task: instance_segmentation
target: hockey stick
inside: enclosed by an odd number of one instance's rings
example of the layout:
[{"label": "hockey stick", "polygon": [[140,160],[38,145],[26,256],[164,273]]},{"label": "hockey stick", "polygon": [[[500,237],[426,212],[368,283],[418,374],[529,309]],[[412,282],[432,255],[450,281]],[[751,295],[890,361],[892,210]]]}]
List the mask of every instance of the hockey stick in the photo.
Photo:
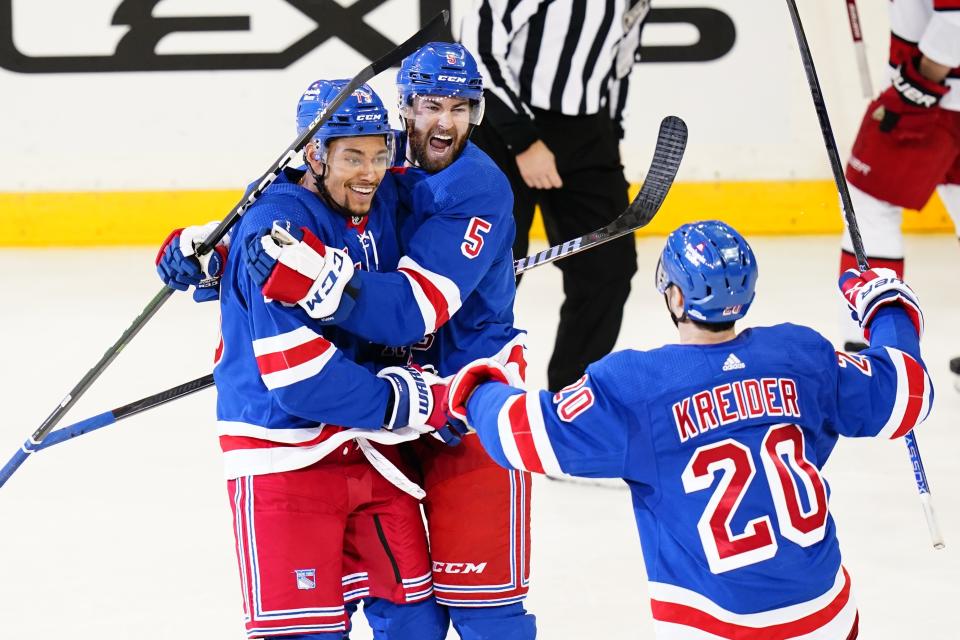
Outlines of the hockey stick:
[{"label": "hockey stick", "polygon": [[[523,259],[514,262],[515,274],[519,274],[532,268],[570,256],[639,229],[648,224],[660,208],[674,180],[685,150],[687,138],[687,129],[683,120],[675,116],[669,116],[662,121],[654,156],[642,188],[631,204],[616,220],[606,227]],[[212,373],[200,378],[57,430],[32,449],[40,450],[112,424],[125,418],[207,388],[214,384]],[[9,464],[0,471],[0,478],[7,478],[17,469]]]},{"label": "hockey stick", "polygon": [[849,24],[856,55],[863,97],[869,99],[873,97],[873,90],[865,48],[856,0],[845,0]]},{"label": "hockey stick", "polygon": [[517,260],[514,264],[515,274],[520,274],[532,268],[555,261],[594,247],[633,232],[649,224],[661,206],[674,180],[685,150],[688,133],[685,122],[677,116],[667,116],[661,123],[653,159],[640,192],[624,212],[606,227],[552,247],[531,256]]},{"label": "hockey stick", "polygon": [[123,419],[213,386],[214,382],[212,373],[178,386],[109,411],[52,432],[34,449],[38,451],[54,445],[112,424]]},{"label": "hockey stick", "polygon": [[[417,49],[428,42],[448,23],[449,15],[448,11],[442,11],[424,27],[410,38],[359,72],[314,119],[310,125],[279,157],[257,181],[257,186],[242,198],[201,245],[195,250],[199,257],[209,252],[279,175],[284,168],[293,162],[315,133],[331,116],[347,97],[361,85],[383,71],[398,64]],[[75,403],[112,362],[124,347],[134,338],[173,293],[174,289],[164,286],[153,298],[133,322],[65,397],[0,471],[0,488],[37,447]]]},{"label": "hockey stick", "polygon": [[[844,217],[847,223],[859,269],[866,272],[869,268],[857,222],[825,104],[807,40],[800,19],[795,0],[786,0],[789,10],[805,71],[836,185],[840,194]],[[944,540],[934,513],[929,485],[915,436],[912,430],[904,438],[914,470],[915,478],[923,509],[934,548],[941,549],[945,546]]]}]

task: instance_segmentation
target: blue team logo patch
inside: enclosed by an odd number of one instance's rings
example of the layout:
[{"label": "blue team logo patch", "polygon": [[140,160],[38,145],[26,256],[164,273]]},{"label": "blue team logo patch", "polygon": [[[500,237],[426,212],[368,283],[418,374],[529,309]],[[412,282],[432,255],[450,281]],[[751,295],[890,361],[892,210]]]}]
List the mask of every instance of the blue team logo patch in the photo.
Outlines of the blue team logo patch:
[{"label": "blue team logo patch", "polygon": [[316,587],[315,569],[300,569],[295,571],[297,587],[300,590],[310,590]]}]

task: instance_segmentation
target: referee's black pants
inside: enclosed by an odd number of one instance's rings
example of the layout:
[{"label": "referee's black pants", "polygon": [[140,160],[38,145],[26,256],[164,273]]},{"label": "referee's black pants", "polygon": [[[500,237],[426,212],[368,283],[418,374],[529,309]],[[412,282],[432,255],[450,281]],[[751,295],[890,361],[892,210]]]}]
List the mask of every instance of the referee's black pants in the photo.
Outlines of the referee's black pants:
[{"label": "referee's black pants", "polygon": [[[609,117],[605,112],[587,116],[570,116],[534,109],[535,123],[541,139],[554,153],[563,185],[560,189],[537,190],[529,188],[520,176],[515,157],[490,124],[481,124],[471,137],[500,167],[509,178],[515,198],[514,211],[517,229],[513,250],[516,258],[528,255],[529,233],[536,204],[540,205],[549,244],[555,245],[604,227],[619,215],[628,205],[628,187],[620,160],[618,140]],[[577,380],[588,365],[613,350],[621,325],[624,305],[629,295],[631,278],[637,269],[634,238],[631,234],[554,263],[562,270],[565,299],[562,305],[554,350],[548,366],[548,387],[555,391]]]}]

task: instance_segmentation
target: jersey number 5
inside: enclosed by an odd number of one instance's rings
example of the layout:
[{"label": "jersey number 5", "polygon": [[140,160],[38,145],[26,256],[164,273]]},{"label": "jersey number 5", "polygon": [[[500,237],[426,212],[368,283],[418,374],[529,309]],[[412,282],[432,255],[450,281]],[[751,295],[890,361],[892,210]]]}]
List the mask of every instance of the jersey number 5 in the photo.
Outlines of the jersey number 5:
[{"label": "jersey number 5", "polygon": [[[711,488],[718,473],[721,477],[698,523],[698,531],[711,571],[718,574],[769,559],[776,555],[778,548],[772,529],[770,515],[765,515],[749,520],[741,533],[734,533],[731,527],[732,520],[756,473],[756,468],[750,449],[736,440],[728,439],[700,447],[695,451],[682,475],[682,483],[687,494]],[[783,537],[803,547],[808,547],[822,540],[825,534],[828,511],[826,488],[817,468],[805,457],[803,432],[796,424],[779,424],[770,428],[761,443],[760,456],[776,514],[779,531]],[[806,509],[800,500],[801,490],[805,497]]]},{"label": "jersey number 5", "polygon": [[481,251],[484,243],[484,239],[482,235],[488,232],[492,227],[491,223],[477,217],[473,217],[470,221],[464,237],[464,241],[461,245],[461,252],[469,259],[473,259],[477,257]]}]

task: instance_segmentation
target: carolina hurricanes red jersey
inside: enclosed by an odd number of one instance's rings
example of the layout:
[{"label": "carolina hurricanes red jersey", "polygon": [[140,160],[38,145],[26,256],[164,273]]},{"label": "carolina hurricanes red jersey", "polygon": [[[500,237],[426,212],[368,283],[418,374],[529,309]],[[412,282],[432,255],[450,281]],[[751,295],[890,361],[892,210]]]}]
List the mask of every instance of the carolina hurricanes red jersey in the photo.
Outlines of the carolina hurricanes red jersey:
[{"label": "carolina hurricanes red jersey", "polygon": [[891,41],[889,62],[891,74],[896,67],[921,53],[935,62],[953,67],[946,81],[951,90],[940,101],[940,107],[960,112],[960,0],[890,0]]}]

